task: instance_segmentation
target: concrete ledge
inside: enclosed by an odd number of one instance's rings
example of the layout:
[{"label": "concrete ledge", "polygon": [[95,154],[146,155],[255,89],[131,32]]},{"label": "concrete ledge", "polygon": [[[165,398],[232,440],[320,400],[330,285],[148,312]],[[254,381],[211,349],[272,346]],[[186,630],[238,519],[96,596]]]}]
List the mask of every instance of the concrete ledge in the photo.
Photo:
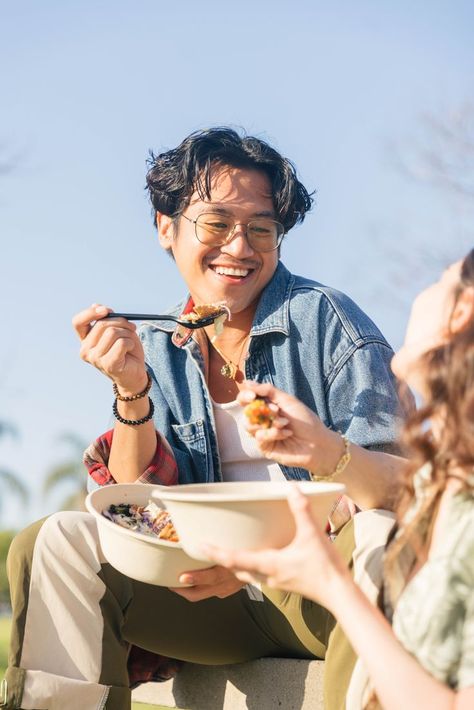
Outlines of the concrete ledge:
[{"label": "concrete ledge", "polygon": [[241,664],[222,666],[209,666],[186,664],[175,679],[162,683],[147,683],[136,689],[132,695],[134,701],[187,710],[277,710],[323,710],[322,687],[323,662],[289,659],[267,658]]}]

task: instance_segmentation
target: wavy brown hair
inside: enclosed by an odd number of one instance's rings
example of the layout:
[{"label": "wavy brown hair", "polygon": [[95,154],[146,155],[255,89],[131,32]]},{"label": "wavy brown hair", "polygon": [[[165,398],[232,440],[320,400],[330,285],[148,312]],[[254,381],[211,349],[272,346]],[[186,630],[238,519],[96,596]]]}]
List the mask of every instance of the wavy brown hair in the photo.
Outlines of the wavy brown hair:
[{"label": "wavy brown hair", "polygon": [[[458,469],[474,472],[474,317],[459,333],[453,333],[448,342],[426,353],[422,359],[426,390],[426,400],[423,406],[411,415],[404,428],[403,439],[410,460],[406,472],[404,489],[399,508],[399,521],[415,497],[414,475],[425,463],[431,466],[431,485],[423,502],[412,519],[403,528],[387,550],[386,559],[386,573],[389,584],[394,562],[404,547],[410,543],[415,553],[414,560],[426,551],[435,511],[446,485],[447,478]],[[474,287],[474,249],[468,253],[462,264],[459,283],[455,295],[455,305],[465,289]],[[473,484],[463,478],[463,487],[474,494]],[[437,421],[436,437],[433,436],[429,421]]]}]

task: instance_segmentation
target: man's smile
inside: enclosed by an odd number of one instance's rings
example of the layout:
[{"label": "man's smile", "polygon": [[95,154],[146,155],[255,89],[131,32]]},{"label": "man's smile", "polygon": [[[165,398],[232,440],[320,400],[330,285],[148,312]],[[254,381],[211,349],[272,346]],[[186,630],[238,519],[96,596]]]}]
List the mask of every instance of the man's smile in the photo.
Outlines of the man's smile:
[{"label": "man's smile", "polygon": [[209,263],[207,265],[217,276],[222,277],[227,281],[238,282],[242,281],[255,272],[255,266],[241,265],[233,265]]}]

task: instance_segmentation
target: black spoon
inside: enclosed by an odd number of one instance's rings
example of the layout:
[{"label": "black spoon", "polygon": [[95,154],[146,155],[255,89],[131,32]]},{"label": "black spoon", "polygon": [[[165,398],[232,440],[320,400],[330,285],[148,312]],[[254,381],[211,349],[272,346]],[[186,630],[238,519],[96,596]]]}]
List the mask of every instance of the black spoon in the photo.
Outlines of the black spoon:
[{"label": "black spoon", "polygon": [[219,311],[214,314],[203,317],[192,321],[184,320],[178,318],[167,314],[142,314],[132,313],[110,312],[103,318],[124,318],[128,320],[138,320],[142,321],[151,320],[159,320],[172,321],[188,329],[197,329],[205,327],[212,324],[217,318],[223,315],[226,311]]}]

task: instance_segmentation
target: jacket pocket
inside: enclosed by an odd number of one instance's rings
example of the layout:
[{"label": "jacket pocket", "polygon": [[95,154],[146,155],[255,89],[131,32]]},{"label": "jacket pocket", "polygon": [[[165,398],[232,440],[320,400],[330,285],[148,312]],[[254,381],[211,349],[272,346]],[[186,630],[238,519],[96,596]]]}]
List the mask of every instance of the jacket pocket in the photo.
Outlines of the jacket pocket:
[{"label": "jacket pocket", "polygon": [[212,471],[212,462],[205,425],[203,419],[199,419],[194,422],[189,422],[185,424],[172,424],[174,443],[174,448],[179,470],[179,483],[194,483],[207,482],[213,480]]}]

